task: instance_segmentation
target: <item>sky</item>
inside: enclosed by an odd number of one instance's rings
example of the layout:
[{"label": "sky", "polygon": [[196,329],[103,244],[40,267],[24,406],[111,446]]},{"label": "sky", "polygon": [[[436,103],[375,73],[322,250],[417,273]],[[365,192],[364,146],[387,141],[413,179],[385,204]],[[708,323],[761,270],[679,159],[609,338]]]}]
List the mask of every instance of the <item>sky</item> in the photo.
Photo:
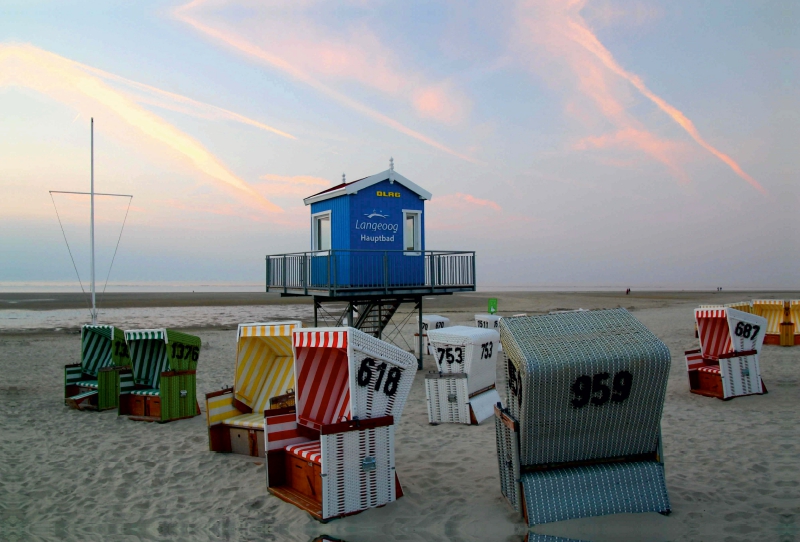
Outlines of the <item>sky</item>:
[{"label": "sky", "polygon": [[[90,118],[94,118],[95,190],[135,196],[96,198],[97,282],[263,281],[265,255],[309,250],[310,212],[301,199],[347,179],[355,180],[387,169],[392,156],[396,170],[434,195],[426,205],[426,247],[439,250],[476,250],[478,286],[799,289],[800,152],[800,5],[795,0],[758,2],[635,0],[402,1],[382,0],[204,0],[116,2],[4,0],[0,3],[0,282],[76,280],[66,238],[82,281],[89,279],[89,198],[48,192],[90,190]],[[111,272],[107,275],[123,221],[125,225]]]}]

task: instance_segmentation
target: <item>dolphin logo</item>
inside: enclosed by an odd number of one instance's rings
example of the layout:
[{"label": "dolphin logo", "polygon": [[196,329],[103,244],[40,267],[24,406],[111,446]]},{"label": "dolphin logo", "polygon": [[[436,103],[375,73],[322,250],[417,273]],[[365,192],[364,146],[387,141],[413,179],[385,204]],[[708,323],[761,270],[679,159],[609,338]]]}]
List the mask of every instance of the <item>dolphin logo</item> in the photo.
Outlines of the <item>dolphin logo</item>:
[{"label": "dolphin logo", "polygon": [[366,217],[371,219],[372,218],[378,217],[383,218],[388,218],[388,213],[387,215],[381,214],[377,212],[373,209],[372,213],[366,214],[365,215]]}]

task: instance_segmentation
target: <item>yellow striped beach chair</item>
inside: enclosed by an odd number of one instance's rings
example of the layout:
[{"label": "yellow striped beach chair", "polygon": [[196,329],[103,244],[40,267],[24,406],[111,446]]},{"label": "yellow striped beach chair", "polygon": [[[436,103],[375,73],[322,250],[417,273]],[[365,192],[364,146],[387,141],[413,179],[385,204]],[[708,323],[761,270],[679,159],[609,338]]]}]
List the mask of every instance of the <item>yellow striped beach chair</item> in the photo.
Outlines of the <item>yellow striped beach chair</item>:
[{"label": "yellow striped beach chair", "polygon": [[724,305],[724,307],[730,308],[744,312],[748,313],[753,314],[753,310],[752,303],[748,301],[743,301],[741,302],[729,303]]},{"label": "yellow striped beach chair", "polygon": [[767,327],[766,334],[764,338],[764,344],[771,345],[780,345],[780,325],[784,318],[784,300],[753,300],[752,305],[754,314],[767,319]]},{"label": "yellow striped beach chair", "polygon": [[206,408],[210,450],[220,452],[229,452],[261,457],[265,457],[264,438],[264,411],[273,407],[293,405],[294,371],[294,359],[292,351],[292,330],[302,328],[301,321],[285,321],[279,322],[239,324],[237,331],[237,354],[234,387],[206,394]]}]

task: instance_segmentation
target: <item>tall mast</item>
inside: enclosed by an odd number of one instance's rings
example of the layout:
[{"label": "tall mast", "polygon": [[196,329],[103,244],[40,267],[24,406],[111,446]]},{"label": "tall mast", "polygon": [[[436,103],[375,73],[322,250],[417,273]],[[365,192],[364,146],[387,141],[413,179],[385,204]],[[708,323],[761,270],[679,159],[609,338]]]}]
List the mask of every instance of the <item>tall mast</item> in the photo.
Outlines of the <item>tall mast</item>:
[{"label": "tall mast", "polygon": [[97,325],[97,315],[95,295],[96,291],[95,284],[95,247],[94,224],[94,169],[93,134],[93,118],[91,118],[91,186],[90,195],[91,205],[90,233],[91,243],[91,288],[92,308],[91,313],[92,321],[92,325]]}]

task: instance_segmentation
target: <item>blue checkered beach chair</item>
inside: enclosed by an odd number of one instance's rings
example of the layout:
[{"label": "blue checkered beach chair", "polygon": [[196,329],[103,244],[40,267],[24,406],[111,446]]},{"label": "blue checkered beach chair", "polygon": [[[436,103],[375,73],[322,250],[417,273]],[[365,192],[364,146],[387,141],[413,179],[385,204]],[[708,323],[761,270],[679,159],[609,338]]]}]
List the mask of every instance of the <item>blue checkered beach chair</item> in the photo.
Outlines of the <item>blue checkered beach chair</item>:
[{"label": "blue checkered beach chair", "polygon": [[84,325],[81,329],[81,363],[65,365],[65,404],[73,408],[84,410],[103,410],[116,408],[118,404],[119,387],[118,382],[118,372],[130,365],[130,361],[123,331],[110,325]]},{"label": "blue checkered beach chair", "polygon": [[513,507],[525,517],[529,525],[615,513],[652,512],[669,513],[670,506],[665,483],[660,437],[660,424],[670,364],[669,349],[623,308],[501,319],[500,330],[505,356],[507,407],[498,404],[495,410],[498,459],[502,492]]}]

